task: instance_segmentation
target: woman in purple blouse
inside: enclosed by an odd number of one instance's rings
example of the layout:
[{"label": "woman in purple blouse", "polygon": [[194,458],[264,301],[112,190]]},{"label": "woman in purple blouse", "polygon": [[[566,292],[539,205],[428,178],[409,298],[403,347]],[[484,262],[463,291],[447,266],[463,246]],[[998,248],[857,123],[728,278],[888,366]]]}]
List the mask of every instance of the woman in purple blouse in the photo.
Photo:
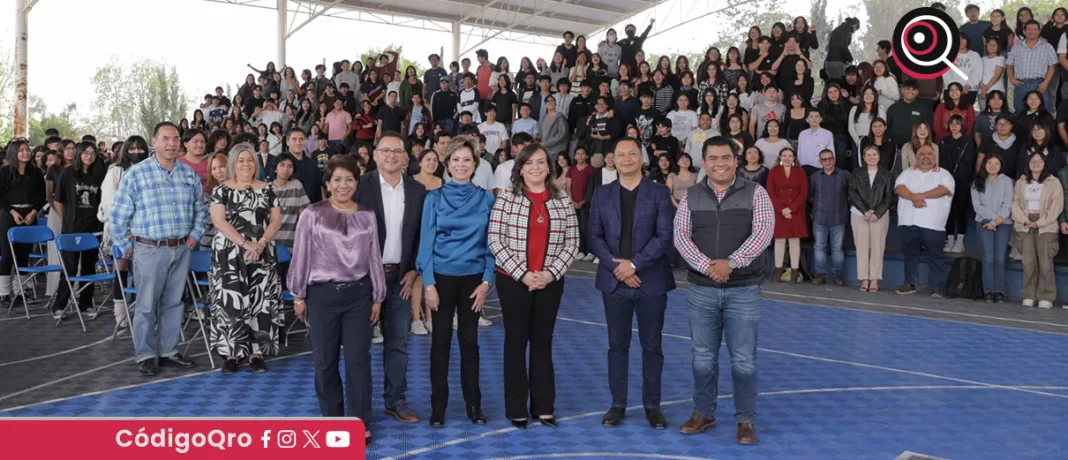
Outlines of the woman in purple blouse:
[{"label": "woman in purple blouse", "polygon": [[[360,207],[351,199],[358,185],[358,166],[352,156],[340,155],[330,159],[324,171],[325,183],[332,197],[306,208],[297,225],[292,259],[288,275],[288,285],[294,298],[296,316],[309,322],[315,366],[315,388],[322,415],[332,417],[343,417],[347,403],[349,416],[359,417],[367,425],[366,444],[370,445],[371,395],[372,385],[370,352],[372,324],[377,321],[386,292],[385,277],[378,240],[376,219],[372,210]],[[342,344],[346,366],[346,385],[349,395],[344,395],[338,367]]]}]

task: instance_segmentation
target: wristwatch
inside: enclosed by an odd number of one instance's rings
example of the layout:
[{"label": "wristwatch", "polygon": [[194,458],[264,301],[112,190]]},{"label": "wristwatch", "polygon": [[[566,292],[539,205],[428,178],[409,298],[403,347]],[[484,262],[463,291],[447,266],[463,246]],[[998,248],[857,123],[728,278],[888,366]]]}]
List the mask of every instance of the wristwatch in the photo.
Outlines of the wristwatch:
[{"label": "wristwatch", "polygon": [[733,270],[737,268],[737,266],[736,262],[732,259],[728,259],[728,263],[727,264],[730,269]]}]

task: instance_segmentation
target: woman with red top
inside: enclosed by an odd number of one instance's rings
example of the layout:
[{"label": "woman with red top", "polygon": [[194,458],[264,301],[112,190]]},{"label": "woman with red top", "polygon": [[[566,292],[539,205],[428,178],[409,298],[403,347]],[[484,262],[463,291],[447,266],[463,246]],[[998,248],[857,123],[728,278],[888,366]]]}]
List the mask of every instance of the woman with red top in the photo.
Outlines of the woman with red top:
[{"label": "woman with red top", "polygon": [[374,107],[370,101],[365,99],[362,103],[362,112],[358,114],[354,117],[352,129],[355,134],[356,139],[367,143],[374,144],[376,132],[376,119],[373,111]]},{"label": "woman with red top", "polygon": [[936,141],[940,141],[951,136],[949,125],[950,118],[954,115],[960,115],[963,119],[962,133],[970,139],[973,135],[975,123],[975,112],[971,106],[967,106],[961,103],[964,94],[962,85],[956,82],[949,84],[948,91],[948,98],[936,108],[934,119],[934,128]]},{"label": "woman with red top", "polygon": [[575,165],[567,169],[567,176],[570,180],[570,189],[569,193],[579,220],[580,232],[578,259],[588,262],[594,261],[595,257],[588,249],[586,230],[588,226],[588,203],[589,197],[586,196],[586,189],[595,171],[594,167],[589,164],[587,152],[582,148],[577,148],[574,153]]},{"label": "woman with red top", "polygon": [[[564,275],[576,258],[579,242],[579,224],[571,200],[564,191],[556,187],[548,155],[539,144],[531,144],[520,150],[511,173],[511,186],[500,191],[490,215],[488,242],[497,264],[496,283],[501,303],[505,332],[504,386],[506,414],[516,428],[526,428],[528,417],[535,417],[544,425],[556,428],[557,422],[554,416],[555,380],[552,358],[552,338],[564,286]],[[530,346],[529,379],[526,356],[528,342]]]},{"label": "woman with red top", "polygon": [[791,283],[796,284],[800,281],[799,266],[801,249],[800,240],[808,236],[808,228],[806,222],[806,203],[809,191],[808,179],[804,171],[797,163],[795,150],[789,148],[785,148],[780,151],[776,166],[771,169],[768,176],[766,189],[772,202],[776,217],[775,221],[774,236],[775,271],[772,279],[779,283],[785,271],[783,267],[787,246],[789,246],[791,271]]}]

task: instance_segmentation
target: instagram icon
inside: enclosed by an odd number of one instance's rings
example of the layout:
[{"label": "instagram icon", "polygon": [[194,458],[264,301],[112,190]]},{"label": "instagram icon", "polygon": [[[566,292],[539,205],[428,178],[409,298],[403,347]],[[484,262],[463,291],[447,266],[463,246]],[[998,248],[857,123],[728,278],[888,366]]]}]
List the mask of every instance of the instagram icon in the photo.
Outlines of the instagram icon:
[{"label": "instagram icon", "polygon": [[296,433],[291,430],[284,430],[278,432],[277,444],[278,448],[285,449],[292,449],[296,447],[297,440],[296,439]]}]

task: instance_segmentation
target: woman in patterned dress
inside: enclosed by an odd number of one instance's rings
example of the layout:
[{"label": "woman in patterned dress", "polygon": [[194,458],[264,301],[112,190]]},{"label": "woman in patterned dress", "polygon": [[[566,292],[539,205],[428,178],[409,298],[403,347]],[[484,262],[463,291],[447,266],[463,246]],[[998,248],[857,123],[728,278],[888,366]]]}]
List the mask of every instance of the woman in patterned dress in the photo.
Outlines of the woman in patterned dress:
[{"label": "woman in patterned dress", "polygon": [[242,143],[233,147],[228,155],[227,180],[214,188],[209,210],[217,232],[212,243],[211,302],[212,322],[210,335],[214,350],[226,359],[222,369],[224,375],[236,372],[239,360],[248,358],[251,370],[258,373],[268,371],[262,356],[278,352],[278,331],[284,320],[280,307],[281,285],[276,268],[276,257],[272,240],[281,227],[281,210],[271,184],[256,180],[260,170],[251,144]]}]

